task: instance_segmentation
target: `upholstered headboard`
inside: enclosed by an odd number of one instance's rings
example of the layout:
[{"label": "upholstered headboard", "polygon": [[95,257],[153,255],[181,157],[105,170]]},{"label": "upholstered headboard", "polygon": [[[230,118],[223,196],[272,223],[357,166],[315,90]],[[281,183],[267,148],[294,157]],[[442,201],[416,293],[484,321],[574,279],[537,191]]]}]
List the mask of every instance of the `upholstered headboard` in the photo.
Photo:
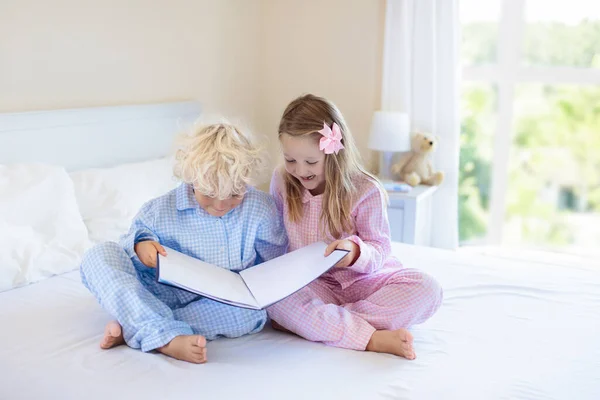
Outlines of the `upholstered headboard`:
[{"label": "upholstered headboard", "polygon": [[75,170],[93,167],[107,167],[119,164],[158,158],[169,153],[175,135],[188,127],[200,116],[201,108],[198,102],[184,102],[72,109],[0,114],[0,164],[19,162],[41,162],[64,166],[68,170]]}]

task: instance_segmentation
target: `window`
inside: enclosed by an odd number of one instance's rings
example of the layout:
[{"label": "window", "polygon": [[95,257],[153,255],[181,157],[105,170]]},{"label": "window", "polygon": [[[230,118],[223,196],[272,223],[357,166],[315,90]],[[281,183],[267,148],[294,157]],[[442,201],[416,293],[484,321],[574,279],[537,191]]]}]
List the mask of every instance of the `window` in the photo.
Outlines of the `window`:
[{"label": "window", "polygon": [[463,245],[505,245],[535,249],[548,249],[574,253],[594,251],[600,242],[600,3],[586,0],[461,0],[462,36],[461,58],[463,71],[460,173],[460,240]]}]

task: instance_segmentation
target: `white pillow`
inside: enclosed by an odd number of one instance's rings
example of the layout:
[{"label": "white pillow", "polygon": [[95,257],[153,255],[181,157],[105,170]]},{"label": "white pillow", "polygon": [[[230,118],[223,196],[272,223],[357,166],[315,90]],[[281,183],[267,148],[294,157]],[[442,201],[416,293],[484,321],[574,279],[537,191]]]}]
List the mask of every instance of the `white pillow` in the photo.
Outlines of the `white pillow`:
[{"label": "white pillow", "polygon": [[0,291],[38,281],[55,274],[59,274],[76,269],[79,265],[83,254],[89,244],[87,231],[80,214],[74,194],[73,184],[64,168],[40,164],[0,165]]},{"label": "white pillow", "polygon": [[172,172],[173,160],[167,158],[137,163],[125,164],[110,168],[97,168],[74,172],[70,174],[74,184],[75,193],[81,214],[88,230],[90,239],[94,242],[113,241],[118,241],[119,237],[127,232],[133,218],[145,202],[164,194],[179,185]]}]

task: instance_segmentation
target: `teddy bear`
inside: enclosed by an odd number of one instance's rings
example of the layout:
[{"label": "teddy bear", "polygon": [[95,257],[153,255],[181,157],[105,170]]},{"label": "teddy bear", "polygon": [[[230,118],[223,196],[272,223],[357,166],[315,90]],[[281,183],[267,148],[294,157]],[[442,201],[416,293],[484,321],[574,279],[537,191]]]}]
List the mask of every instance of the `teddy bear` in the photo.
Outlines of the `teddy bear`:
[{"label": "teddy bear", "polygon": [[442,172],[434,172],[430,157],[437,148],[439,137],[424,133],[415,133],[411,138],[411,150],[403,155],[392,167],[392,172],[396,178],[412,186],[416,186],[420,184],[433,185],[437,186],[442,183],[444,176]]}]

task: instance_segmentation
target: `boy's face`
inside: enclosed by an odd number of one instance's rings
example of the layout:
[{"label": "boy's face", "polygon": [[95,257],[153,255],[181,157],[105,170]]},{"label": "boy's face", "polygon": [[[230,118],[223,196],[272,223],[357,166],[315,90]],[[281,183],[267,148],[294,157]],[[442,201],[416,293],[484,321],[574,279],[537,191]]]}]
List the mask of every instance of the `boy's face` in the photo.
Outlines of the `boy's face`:
[{"label": "boy's face", "polygon": [[221,217],[225,215],[230,211],[239,205],[240,205],[243,200],[243,196],[233,196],[225,200],[221,200],[204,195],[194,190],[195,197],[201,207],[208,213],[212,216]]},{"label": "boy's face", "polygon": [[286,171],[300,181],[302,185],[314,195],[318,195],[323,193],[325,188],[325,153],[319,149],[319,144],[313,137],[309,136],[294,137],[284,133],[281,137],[281,145],[285,161],[285,167]]}]

